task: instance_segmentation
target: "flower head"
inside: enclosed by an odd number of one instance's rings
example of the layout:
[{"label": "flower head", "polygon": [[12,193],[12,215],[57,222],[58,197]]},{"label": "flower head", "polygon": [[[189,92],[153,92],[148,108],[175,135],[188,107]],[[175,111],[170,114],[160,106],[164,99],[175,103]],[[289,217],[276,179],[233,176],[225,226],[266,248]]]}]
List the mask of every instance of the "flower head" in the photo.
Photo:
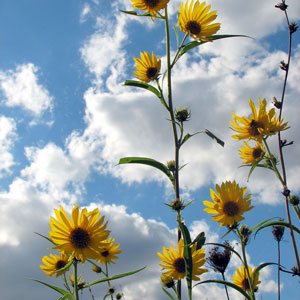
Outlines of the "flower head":
[{"label": "flower head", "polygon": [[242,217],[243,213],[252,209],[250,197],[251,197],[251,194],[245,196],[247,190],[246,187],[242,188],[235,182],[227,181],[220,186],[216,184],[216,192],[210,189],[210,194],[213,202],[203,201],[203,204],[208,207],[204,209],[207,213],[214,214],[213,219],[214,220],[220,223],[220,226],[232,226],[237,223],[244,219],[244,217]]},{"label": "flower head", "polygon": [[156,57],[152,51],[152,58],[149,53],[145,51],[144,53],[140,52],[141,59],[137,58],[133,58],[137,65],[138,66],[134,66],[137,70],[132,72],[136,75],[136,78],[142,81],[147,83],[157,78],[159,74],[161,66],[161,60],[156,58]]},{"label": "flower head", "polygon": [[161,282],[163,285],[164,286],[168,288],[169,288],[173,287],[175,283],[174,282],[173,278],[169,276],[167,276],[164,272],[160,277]]},{"label": "flower head", "polygon": [[243,147],[242,145],[239,151],[240,152],[240,156],[243,160],[244,158],[243,164],[252,164],[257,162],[262,159],[263,155],[264,157],[265,151],[263,146],[260,142],[256,142],[256,146],[252,147],[246,142],[245,141]]},{"label": "flower head", "polygon": [[132,6],[141,10],[143,10],[150,13],[152,17],[152,20],[156,15],[159,10],[166,8],[167,4],[168,4],[169,0],[130,0],[133,2]]},{"label": "flower head", "polygon": [[[157,253],[161,260],[160,266],[166,271],[163,274],[165,277],[172,278],[176,280],[179,280],[185,277],[186,273],[186,265],[183,254],[183,242],[181,238],[178,243],[176,252],[172,245],[170,245],[170,249],[163,247],[163,254]],[[191,248],[193,268],[192,275],[192,280],[199,280],[198,276],[208,271],[206,268],[201,268],[205,262],[205,258],[204,249],[197,249],[197,242]]]},{"label": "flower head", "polygon": [[77,203],[72,211],[70,220],[61,206],[59,210],[55,209],[55,214],[57,219],[51,217],[51,221],[49,224],[52,230],[48,233],[51,239],[57,246],[55,248],[68,255],[70,255],[70,259],[75,258],[83,263],[84,263],[86,258],[93,259],[98,259],[98,252],[100,247],[106,245],[105,240],[109,236],[109,231],[106,230],[107,222],[104,225],[104,216],[100,218],[100,213],[98,209],[88,212],[86,208],[83,209],[80,215]]},{"label": "flower head", "polygon": [[211,265],[215,272],[219,272],[223,275],[225,271],[231,258],[232,253],[231,251],[232,247],[226,240],[223,244],[229,248],[224,248],[224,250],[222,252],[220,251],[218,246],[211,249],[211,251],[209,253],[209,257],[207,258],[207,262]]},{"label": "flower head", "polygon": [[259,98],[259,109],[258,113],[256,107],[250,98],[249,103],[252,113],[248,118],[244,116],[239,118],[233,111],[234,120],[230,121],[231,129],[238,133],[232,136],[233,138],[238,140],[249,139],[253,139],[261,142],[263,136],[270,136],[275,134],[279,131],[288,129],[287,122],[283,123],[283,120],[279,120],[279,117],[275,113],[275,109],[273,108],[267,112],[266,107],[267,107],[267,103],[265,99],[263,101]]},{"label": "flower head", "polygon": [[69,261],[68,257],[65,254],[57,255],[50,254],[50,256],[44,256],[42,259],[42,261],[44,265],[40,265],[40,267],[43,271],[44,273],[48,274],[48,277],[55,275],[57,277],[64,274],[68,269],[58,272],[57,271],[61,269],[67,265]]},{"label": "flower head", "polygon": [[184,6],[183,2],[179,8],[178,22],[180,30],[185,33],[191,35],[195,39],[203,40],[204,41],[208,41],[208,38],[217,32],[220,28],[220,23],[210,24],[217,18],[216,11],[209,12],[211,5],[206,6],[206,2],[199,3],[199,0],[196,1],[193,7],[194,0],[191,1],[190,5],[188,5],[188,0],[187,0]]},{"label": "flower head", "polygon": [[99,249],[98,262],[99,260],[102,264],[109,263],[116,263],[112,260],[114,260],[118,259],[117,254],[121,253],[121,249],[116,249],[121,245],[119,244],[113,244],[114,240],[115,239],[110,238],[104,242],[106,242],[106,244]]},{"label": "flower head", "polygon": [[[241,288],[246,291],[248,291],[250,290],[250,286],[248,276],[246,270],[244,266],[241,266],[241,269],[236,268],[236,274],[233,274],[233,283]],[[259,280],[259,274],[258,272],[253,282],[253,286],[255,293],[258,289],[258,284],[262,282],[260,281]],[[249,271],[249,274],[253,281],[253,273],[255,272],[255,268],[252,272],[252,268],[250,267],[248,267]]]}]

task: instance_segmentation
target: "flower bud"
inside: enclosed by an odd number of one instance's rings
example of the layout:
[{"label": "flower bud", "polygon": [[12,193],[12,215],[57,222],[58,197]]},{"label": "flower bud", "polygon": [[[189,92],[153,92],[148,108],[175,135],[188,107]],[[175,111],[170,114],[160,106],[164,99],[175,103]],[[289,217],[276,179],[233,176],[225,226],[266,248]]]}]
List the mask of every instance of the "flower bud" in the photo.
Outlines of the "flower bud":
[{"label": "flower bud", "polygon": [[290,199],[290,203],[294,206],[297,206],[299,204],[300,200],[298,196],[296,195],[292,195]]},{"label": "flower bud", "polygon": [[250,230],[249,226],[245,225],[241,225],[240,228],[240,230],[241,238],[245,245],[246,245],[248,241],[251,234],[251,230]]},{"label": "flower bud", "polygon": [[93,266],[92,270],[96,273],[101,273],[102,271],[101,267],[97,265],[93,265]]},{"label": "flower bud", "polygon": [[174,172],[176,168],[175,160],[170,160],[172,161],[168,161],[167,164],[168,169],[172,172]]},{"label": "flower bud", "polygon": [[117,293],[116,295],[116,299],[118,300],[122,298],[123,295],[121,293]]},{"label": "flower bud", "polygon": [[273,227],[272,225],[272,231],[274,238],[278,241],[276,242],[280,242],[282,239],[284,233],[285,227],[283,226],[278,225],[274,225]]},{"label": "flower bud", "polygon": [[109,295],[110,294],[114,294],[115,290],[113,287],[109,287],[108,290]]},{"label": "flower bud", "polygon": [[183,123],[181,122],[188,121],[190,119],[191,115],[190,110],[189,112],[187,108],[180,108],[175,111],[175,117],[177,121]]},{"label": "flower bud", "polygon": [[179,211],[183,210],[184,206],[182,201],[179,199],[177,198],[171,202],[171,208],[175,211]]},{"label": "flower bud", "polygon": [[161,281],[163,285],[164,286],[168,288],[172,288],[175,284],[173,278],[164,274],[163,273],[160,277]]}]

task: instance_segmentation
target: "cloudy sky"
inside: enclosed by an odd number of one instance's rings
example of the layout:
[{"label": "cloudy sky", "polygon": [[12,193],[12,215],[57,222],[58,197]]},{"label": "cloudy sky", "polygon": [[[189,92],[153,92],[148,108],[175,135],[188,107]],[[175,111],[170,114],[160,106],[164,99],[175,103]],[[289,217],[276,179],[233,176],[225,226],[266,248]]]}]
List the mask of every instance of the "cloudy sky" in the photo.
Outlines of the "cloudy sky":
[{"label": "cloudy sky", "polygon": [[[163,162],[173,159],[172,133],[167,114],[152,94],[122,85],[126,79],[133,79],[133,57],[138,57],[141,51],[155,52],[165,66],[164,24],[158,20],[130,16],[120,13],[119,9],[132,10],[131,0],[77,0],[28,1],[0,0],[0,174],[1,183],[0,198],[0,289],[3,300],[28,299],[57,299],[58,294],[30,280],[34,278],[60,284],[58,280],[47,279],[39,267],[42,257],[49,254],[49,243],[33,233],[47,234],[53,209],[63,205],[69,212],[76,202],[91,209],[97,206],[109,222],[109,228],[122,250],[118,263],[111,269],[111,273],[125,272],[147,266],[140,274],[114,283],[116,288],[124,293],[124,299],[166,299],[159,282],[160,268],[156,252],[176,242],[175,216],[164,203],[171,201],[173,196],[169,185],[158,171],[142,166],[116,166],[122,156],[147,156]],[[284,14],[274,7],[278,0],[254,0],[250,1],[230,0],[211,0],[212,7],[218,11],[217,21],[221,23],[220,34],[244,34],[253,38],[233,38],[214,42],[195,49],[182,57],[173,72],[173,88],[175,107],[190,107],[193,119],[187,124],[187,132],[209,129],[225,142],[224,149],[205,135],[197,135],[182,148],[180,164],[188,164],[181,172],[182,197],[187,201],[195,200],[183,213],[193,237],[202,231],[206,232],[208,242],[217,242],[225,232],[203,212],[202,200],[209,200],[209,189],[226,180],[235,180],[250,191],[255,208],[246,215],[246,223],[252,226],[269,217],[285,217],[283,198],[280,193],[280,187],[274,175],[264,170],[256,170],[247,183],[248,168],[239,168],[241,161],[237,152],[241,143],[232,139],[229,124],[233,110],[239,115],[249,115],[249,97],[257,104],[259,97],[267,99],[270,109],[273,96],[280,98],[285,73],[279,67],[281,61],[287,58],[288,37]],[[283,115],[292,127],[282,136],[295,144],[285,149],[289,189],[294,193],[300,193],[299,97],[300,93],[300,39],[298,30],[293,36],[292,59]],[[275,243],[270,232],[266,230],[251,241],[248,251],[251,265],[256,266],[263,262],[276,260]],[[276,268],[268,268],[261,274],[264,284],[259,288],[264,300],[276,298]],[[214,299],[224,292],[220,286],[204,285],[195,289],[195,299]],[[282,298],[291,300],[297,291],[293,288],[299,279],[282,274]],[[282,263],[289,269],[295,265],[290,247],[290,238],[286,233],[283,245],[284,257]],[[300,22],[300,1],[288,0],[290,20]],[[172,20],[175,24],[180,0],[171,0],[169,10]],[[233,258],[228,271],[228,280],[239,264],[237,260]],[[82,268],[83,276],[90,280],[94,278],[88,268]],[[94,288],[93,292],[96,300],[101,299],[103,290]],[[277,152],[276,137],[269,142],[273,151]],[[204,279],[218,277],[211,271]],[[82,299],[92,299],[87,290]],[[238,250],[233,234],[230,239]],[[240,298],[233,293],[231,300]]]}]

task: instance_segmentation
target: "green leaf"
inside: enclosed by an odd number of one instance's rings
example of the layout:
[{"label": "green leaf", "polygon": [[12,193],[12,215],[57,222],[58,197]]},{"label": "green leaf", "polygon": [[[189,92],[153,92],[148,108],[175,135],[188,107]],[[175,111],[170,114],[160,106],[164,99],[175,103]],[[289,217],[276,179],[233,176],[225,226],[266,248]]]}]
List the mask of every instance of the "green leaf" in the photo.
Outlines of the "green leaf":
[{"label": "green leaf", "polygon": [[164,107],[168,109],[165,102],[163,97],[161,93],[154,87],[153,86],[143,82],[132,80],[126,80],[124,83],[125,86],[131,86],[145,89],[153,93],[158,97],[160,101],[164,106]]},{"label": "green leaf", "polygon": [[73,261],[72,259],[70,262],[60,269],[55,271],[54,273],[57,273],[63,271],[67,269],[72,265]]},{"label": "green leaf", "polygon": [[114,280],[128,276],[129,276],[141,271],[147,267],[144,267],[137,270],[121,274],[115,275],[114,276],[100,279],[93,282],[85,285],[84,288],[86,288],[100,283]]},{"label": "green leaf", "polygon": [[[64,296],[68,295],[68,297],[72,297],[68,299],[73,299],[73,296],[67,291],[63,289],[58,287],[42,281],[38,280],[32,279],[34,281],[44,285],[56,291]],[[66,297],[65,299],[67,299]]]},{"label": "green leaf", "polygon": [[279,265],[276,263],[264,263],[260,264],[256,269],[255,267],[255,270],[252,275],[252,281],[254,282],[256,277],[260,271],[261,270],[267,266],[272,265]]},{"label": "green leaf", "polygon": [[210,131],[207,129],[203,130],[205,131],[201,131],[206,134],[213,139],[219,144],[223,147],[224,147],[225,143],[217,137]]},{"label": "green leaf", "polygon": [[201,284],[208,283],[217,283],[225,285],[230,287],[236,290],[240,293],[248,300],[253,300],[250,297],[243,289],[236,285],[230,282],[221,280],[204,280],[206,281],[202,281],[194,285],[194,287]]},{"label": "green leaf", "polygon": [[[291,228],[290,227],[289,223],[282,221],[272,221],[274,222],[270,222],[262,226],[256,231],[255,235],[255,237],[257,233],[262,229],[272,226],[282,226],[287,228]],[[293,225],[292,224],[292,229],[297,233],[300,235],[300,229]]]},{"label": "green leaf", "polygon": [[273,219],[281,219],[278,217],[273,217],[271,218],[270,218],[261,222],[255,226],[251,229],[251,233],[253,233],[257,228]]},{"label": "green leaf", "polygon": [[58,299],[59,300],[68,300],[66,299],[70,300],[74,300],[73,296],[71,294],[67,294],[63,296]]},{"label": "green leaf", "polygon": [[185,224],[179,220],[178,219],[178,224],[183,237],[184,245],[184,256],[186,271],[186,278],[188,290],[189,298],[190,300],[192,296],[192,272],[193,270],[192,255],[190,246],[191,242],[190,234]]},{"label": "green leaf", "polygon": [[136,11],[131,11],[119,10],[122,12],[126,14],[137,16],[144,16],[149,17],[147,16],[151,17],[151,14],[150,13],[138,14],[138,12]]},{"label": "green leaf", "polygon": [[177,28],[175,24],[176,23],[173,23],[173,27],[175,32],[177,44],[177,49],[179,47],[179,43],[178,32]]},{"label": "green leaf", "polygon": [[171,180],[172,184],[174,184],[174,178],[167,166],[155,160],[150,158],[140,157],[126,157],[120,159],[118,164],[129,164],[131,163],[148,165],[158,169],[161,171]]},{"label": "green leaf", "polygon": [[197,243],[197,248],[196,248],[197,250],[202,248],[202,247],[204,244],[206,239],[205,234],[206,233],[203,232],[199,233],[192,243],[193,244]]},{"label": "green leaf", "polygon": [[188,139],[189,139],[193,136],[197,134],[202,133],[202,131],[198,131],[200,132],[197,132],[193,134],[191,134],[187,133],[182,140],[180,144],[181,147]]},{"label": "green leaf", "polygon": [[52,244],[56,245],[51,239],[39,233],[35,232],[34,233],[36,234],[51,242]]},{"label": "green leaf", "polygon": [[175,300],[175,298],[164,288],[161,289],[168,295],[170,299]]},{"label": "green leaf", "polygon": [[249,171],[248,178],[247,177],[247,182],[249,182],[250,177],[252,173],[256,167],[262,167],[266,168],[270,169],[269,168],[262,164],[260,164],[261,160],[264,158],[264,154],[261,159],[253,164],[250,164],[251,168]]},{"label": "green leaf", "polygon": [[220,39],[228,38],[233,37],[245,37],[250,38],[249,36],[241,35],[214,35],[209,38],[209,41],[194,41],[190,42],[186,45],[183,48],[178,56],[178,58],[177,60],[184,54],[190,50],[198,46],[206,43],[209,42]]}]

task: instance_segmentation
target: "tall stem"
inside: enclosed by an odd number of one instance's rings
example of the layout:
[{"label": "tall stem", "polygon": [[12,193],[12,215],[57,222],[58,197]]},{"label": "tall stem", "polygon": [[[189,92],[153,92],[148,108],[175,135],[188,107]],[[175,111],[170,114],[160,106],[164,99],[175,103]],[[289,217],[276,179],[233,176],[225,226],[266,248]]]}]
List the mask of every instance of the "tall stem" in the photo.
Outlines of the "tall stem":
[{"label": "tall stem", "polygon": [[278,251],[278,300],[280,300],[280,242],[279,240],[277,245]]},{"label": "tall stem", "polygon": [[[225,289],[227,297],[228,300],[230,300],[227,287],[225,284]],[[226,281],[225,278],[224,272],[223,271],[222,276],[223,280]]]},{"label": "tall stem", "polygon": [[[170,35],[168,17],[167,6],[165,9],[165,21],[166,39],[166,43],[167,65],[167,81],[168,99],[168,103],[169,111],[172,127],[174,140],[175,150],[175,162],[174,181],[175,195],[176,199],[180,199],[179,180],[179,144],[176,124],[174,114],[172,99],[172,94],[171,73],[171,69],[170,46]],[[178,280],[177,287],[177,296],[178,300],[182,299],[181,298],[181,282],[182,281]],[[178,227],[178,242],[181,237],[181,233]]]},{"label": "tall stem", "polygon": [[74,288],[75,296],[75,300],[79,300],[78,288],[77,275],[77,263],[78,263],[76,259],[74,259],[73,262],[74,278]]}]

